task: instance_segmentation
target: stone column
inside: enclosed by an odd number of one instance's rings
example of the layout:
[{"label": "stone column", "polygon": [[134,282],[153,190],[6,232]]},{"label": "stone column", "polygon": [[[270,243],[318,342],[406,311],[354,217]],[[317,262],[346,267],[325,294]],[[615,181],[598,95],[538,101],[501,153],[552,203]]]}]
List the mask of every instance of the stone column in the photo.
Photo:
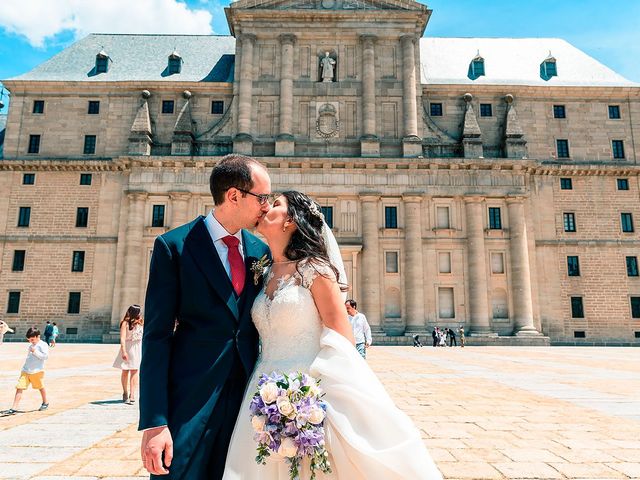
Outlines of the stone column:
[{"label": "stone column", "polygon": [[507,198],[510,240],[511,281],[513,302],[514,333],[519,336],[536,335],[541,334],[534,328],[530,271],[527,236],[524,209],[524,199],[520,197]]},{"label": "stone column", "polygon": [[146,223],[144,217],[145,204],[148,194],[144,192],[129,191],[128,196],[128,215],[125,238],[125,249],[122,276],[123,276],[119,298],[119,311],[113,316],[122,318],[127,307],[132,304],[144,305],[144,292],[140,292],[140,287],[142,270],[142,261],[147,258],[142,250],[144,228]]},{"label": "stone column", "polygon": [[415,35],[405,35],[401,37],[403,68],[403,156],[408,157],[422,155],[422,149],[421,140],[418,134],[417,103],[416,69],[415,46]]},{"label": "stone column", "polygon": [[376,107],[375,84],[375,54],[374,43],[377,38],[373,35],[362,35],[361,37],[363,51],[362,76],[362,116],[363,134],[361,138],[361,156],[379,156],[380,152],[379,138],[376,133]]},{"label": "stone column", "polygon": [[290,156],[294,154],[294,140],[292,127],[293,107],[293,69],[294,45],[296,40],[296,36],[291,34],[284,34],[279,37],[281,45],[281,64],[280,87],[279,134],[276,140],[276,156]]},{"label": "stone column", "polygon": [[422,197],[417,195],[407,195],[403,196],[405,215],[405,283],[407,326],[407,331],[423,331],[425,324],[423,255],[421,213]]},{"label": "stone column", "polygon": [[171,229],[175,228],[186,223],[190,220],[188,212],[188,202],[190,198],[190,192],[170,192],[171,203],[172,207],[172,214]]},{"label": "stone column", "polygon": [[469,289],[470,333],[478,335],[487,335],[491,334],[489,317],[487,276],[484,235],[484,212],[483,199],[479,197],[465,197],[467,233],[468,271],[469,275],[468,282]]},{"label": "stone column", "polygon": [[238,132],[234,139],[234,152],[251,155],[252,151],[251,121],[252,103],[253,60],[253,54],[256,36],[252,34],[242,34],[240,38],[241,42],[241,58],[239,76],[238,105]]},{"label": "stone column", "polygon": [[365,314],[373,330],[377,331],[381,331],[381,317],[380,306],[381,302],[380,281],[380,269],[382,264],[379,254],[379,227],[378,223],[379,195],[361,195],[362,227],[363,246],[362,259],[362,284],[360,290],[362,294],[362,310]]}]

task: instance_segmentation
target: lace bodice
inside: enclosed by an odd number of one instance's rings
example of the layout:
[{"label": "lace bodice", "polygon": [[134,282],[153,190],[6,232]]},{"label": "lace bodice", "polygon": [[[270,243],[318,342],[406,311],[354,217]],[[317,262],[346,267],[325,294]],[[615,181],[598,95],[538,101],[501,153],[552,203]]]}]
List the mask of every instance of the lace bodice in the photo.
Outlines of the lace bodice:
[{"label": "lace bodice", "polygon": [[126,341],[129,342],[140,342],[142,341],[143,333],[143,326],[138,324],[136,324],[133,329],[131,329],[127,328],[126,335]]},{"label": "lace bodice", "polygon": [[[307,370],[320,349],[320,339],[323,326],[310,290],[314,280],[320,274],[334,279],[332,271],[327,267],[319,267],[303,261],[298,265],[298,269],[274,280],[272,272],[268,272],[265,281],[265,287],[256,298],[252,310],[252,319],[260,335],[261,351],[255,373],[269,373],[274,370],[282,371]],[[267,294],[267,289],[272,281],[278,282],[271,299]]]}]

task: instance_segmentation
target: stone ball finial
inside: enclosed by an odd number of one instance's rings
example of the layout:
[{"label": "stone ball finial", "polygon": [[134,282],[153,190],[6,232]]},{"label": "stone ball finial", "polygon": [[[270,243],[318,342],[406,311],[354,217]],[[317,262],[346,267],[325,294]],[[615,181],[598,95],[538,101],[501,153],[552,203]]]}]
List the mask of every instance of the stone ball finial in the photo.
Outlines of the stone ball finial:
[{"label": "stone ball finial", "polygon": [[150,91],[145,89],[146,90],[142,90],[141,95],[144,99],[147,99],[151,97],[151,93]]},{"label": "stone ball finial", "polygon": [[505,95],[504,99],[507,104],[512,104],[514,100],[514,96],[512,94],[509,94]]},{"label": "stone ball finial", "polygon": [[465,93],[463,96],[464,101],[467,103],[471,102],[473,99],[473,95],[469,93]]},{"label": "stone ball finial", "polygon": [[183,97],[188,100],[189,99],[192,97],[192,93],[188,90],[184,90],[186,91],[183,91]]}]

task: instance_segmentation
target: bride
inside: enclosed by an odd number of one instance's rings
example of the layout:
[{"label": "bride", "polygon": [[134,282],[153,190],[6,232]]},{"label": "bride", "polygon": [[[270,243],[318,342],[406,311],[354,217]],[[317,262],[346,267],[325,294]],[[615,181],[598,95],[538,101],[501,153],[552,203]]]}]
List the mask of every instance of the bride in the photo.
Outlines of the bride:
[{"label": "bride", "polygon": [[[263,291],[258,295],[252,309],[252,318],[260,335],[262,350],[243,401],[230,444],[223,480],[289,480],[289,466],[283,459],[273,454],[264,466],[255,462],[256,448],[250,418],[249,403],[256,390],[259,377],[262,373],[302,371],[320,379],[327,408],[325,422],[325,439],[332,470],[330,474],[317,473],[316,479],[362,480],[443,479],[426,449],[417,430],[409,418],[396,407],[375,375],[356,351],[350,324],[347,320],[342,292],[345,288],[346,277],[338,246],[316,203],[306,195],[293,190],[279,196],[258,227],[258,232],[266,238],[274,259],[265,279]],[[304,460],[300,469],[301,479],[309,479],[309,459]]]}]

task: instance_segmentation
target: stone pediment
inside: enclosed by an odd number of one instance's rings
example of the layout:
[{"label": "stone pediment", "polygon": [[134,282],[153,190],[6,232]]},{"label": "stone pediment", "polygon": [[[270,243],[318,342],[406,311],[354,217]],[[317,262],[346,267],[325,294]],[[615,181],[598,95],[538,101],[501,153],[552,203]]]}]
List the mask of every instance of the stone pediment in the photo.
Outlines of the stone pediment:
[{"label": "stone pediment", "polygon": [[235,10],[253,9],[296,10],[315,10],[324,11],[339,10],[344,11],[367,10],[397,10],[420,11],[426,11],[427,7],[420,3],[410,0],[240,0],[231,4],[229,8]]}]

